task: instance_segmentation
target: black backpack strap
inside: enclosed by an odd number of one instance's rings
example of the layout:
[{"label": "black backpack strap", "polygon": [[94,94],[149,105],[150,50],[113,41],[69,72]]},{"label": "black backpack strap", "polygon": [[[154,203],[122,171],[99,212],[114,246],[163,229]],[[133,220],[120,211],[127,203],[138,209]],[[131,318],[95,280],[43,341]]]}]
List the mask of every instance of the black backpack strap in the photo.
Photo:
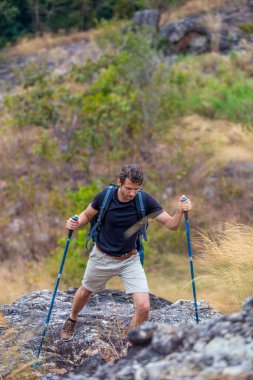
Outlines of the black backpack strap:
[{"label": "black backpack strap", "polygon": [[[146,215],[146,194],[141,188],[137,193],[137,197],[136,195],[135,200],[138,216],[138,217],[141,221]],[[144,223],[140,229],[137,238],[137,247],[139,254],[140,260],[143,267],[144,263],[144,248],[142,243],[142,239],[143,237],[145,241],[147,241],[146,228],[147,230],[148,223]]]},{"label": "black backpack strap", "polygon": [[[137,211],[139,219],[143,219],[146,215],[146,198],[145,193],[141,188],[137,193],[136,199],[135,197],[136,203]],[[144,240],[147,241],[147,237],[146,233],[147,223],[145,223],[141,228],[139,234],[141,236],[143,236]]]},{"label": "black backpack strap", "polygon": [[104,197],[101,204],[99,211],[97,220],[90,230],[90,231],[86,240],[86,248],[88,248],[88,244],[91,239],[95,242],[96,242],[98,233],[99,233],[99,228],[101,227],[103,219],[107,211],[113,196],[115,192],[118,188],[118,186],[111,184],[110,184],[107,189]]},{"label": "black backpack strap", "polygon": [[114,194],[114,192],[117,188],[117,186],[111,184],[109,185],[104,198],[101,205],[98,218],[98,224],[102,223],[102,221],[107,211],[111,201]]}]

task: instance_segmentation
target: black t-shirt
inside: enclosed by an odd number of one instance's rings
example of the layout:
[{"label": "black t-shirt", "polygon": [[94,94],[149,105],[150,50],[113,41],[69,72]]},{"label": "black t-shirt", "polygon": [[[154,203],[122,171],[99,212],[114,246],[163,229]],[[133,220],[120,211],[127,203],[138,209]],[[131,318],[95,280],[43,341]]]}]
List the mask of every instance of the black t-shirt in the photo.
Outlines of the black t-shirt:
[{"label": "black t-shirt", "polygon": [[[111,201],[103,220],[102,227],[97,239],[97,243],[103,252],[113,256],[119,256],[128,253],[136,247],[136,241],[138,232],[127,239],[124,234],[128,228],[137,223],[139,219],[135,201],[135,199],[127,202],[123,202],[119,201],[116,190]],[[150,195],[146,193],[146,205],[145,210],[146,214],[155,213],[163,212],[161,205]],[[91,204],[91,205],[95,210],[99,210],[105,194],[105,190],[96,195]]]}]

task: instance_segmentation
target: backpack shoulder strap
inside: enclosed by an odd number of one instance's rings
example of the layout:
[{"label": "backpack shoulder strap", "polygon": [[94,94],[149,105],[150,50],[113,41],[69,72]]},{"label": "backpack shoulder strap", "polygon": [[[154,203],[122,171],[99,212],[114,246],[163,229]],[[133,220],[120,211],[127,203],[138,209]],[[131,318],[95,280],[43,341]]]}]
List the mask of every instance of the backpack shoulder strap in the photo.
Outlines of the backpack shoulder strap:
[{"label": "backpack shoulder strap", "polygon": [[[141,219],[145,217],[146,215],[146,193],[141,189],[137,192],[137,196],[135,198],[136,206],[139,219]],[[142,235],[145,241],[147,241],[147,237],[146,232],[147,225],[146,223],[141,227],[140,231],[140,235]]]},{"label": "backpack shoulder strap", "polygon": [[145,192],[141,189],[137,192],[136,203],[138,215],[139,217],[143,218],[146,214],[145,206],[147,206],[143,203],[146,203],[146,199]]},{"label": "backpack shoulder strap", "polygon": [[118,187],[118,186],[111,184],[110,184],[107,189],[104,197],[102,201],[102,203],[100,207],[98,219],[98,223],[101,223],[107,211],[113,196]]},{"label": "backpack shoulder strap", "polygon": [[88,249],[88,243],[92,238],[94,242],[95,241],[99,231],[98,231],[102,224],[103,219],[107,211],[113,196],[118,187],[117,185],[110,184],[105,190],[105,194],[103,199],[102,200],[101,204],[96,221],[92,226],[86,240],[86,246]]}]

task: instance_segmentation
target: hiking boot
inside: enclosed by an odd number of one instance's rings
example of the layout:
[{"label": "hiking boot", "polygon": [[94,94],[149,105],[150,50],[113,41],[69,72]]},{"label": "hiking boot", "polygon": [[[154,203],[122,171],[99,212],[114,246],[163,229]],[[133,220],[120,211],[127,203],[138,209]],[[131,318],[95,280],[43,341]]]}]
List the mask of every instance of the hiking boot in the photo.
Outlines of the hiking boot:
[{"label": "hiking boot", "polygon": [[65,341],[68,341],[72,339],[74,335],[74,332],[76,321],[74,321],[69,318],[65,321],[65,322],[62,329],[61,330],[61,339]]}]

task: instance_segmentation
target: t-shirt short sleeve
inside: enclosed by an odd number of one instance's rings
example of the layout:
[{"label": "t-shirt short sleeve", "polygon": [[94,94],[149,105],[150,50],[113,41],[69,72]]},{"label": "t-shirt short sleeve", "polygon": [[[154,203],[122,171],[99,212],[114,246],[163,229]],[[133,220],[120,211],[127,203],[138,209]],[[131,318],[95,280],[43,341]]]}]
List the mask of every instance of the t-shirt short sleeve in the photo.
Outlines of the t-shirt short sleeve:
[{"label": "t-shirt short sleeve", "polygon": [[102,191],[96,195],[91,203],[91,207],[96,210],[99,211],[102,201],[104,197],[105,193],[106,190],[104,190]]},{"label": "t-shirt short sleeve", "polygon": [[150,195],[151,194],[146,194],[146,215],[155,213],[154,217],[157,216],[164,211],[162,207],[157,200]]}]

